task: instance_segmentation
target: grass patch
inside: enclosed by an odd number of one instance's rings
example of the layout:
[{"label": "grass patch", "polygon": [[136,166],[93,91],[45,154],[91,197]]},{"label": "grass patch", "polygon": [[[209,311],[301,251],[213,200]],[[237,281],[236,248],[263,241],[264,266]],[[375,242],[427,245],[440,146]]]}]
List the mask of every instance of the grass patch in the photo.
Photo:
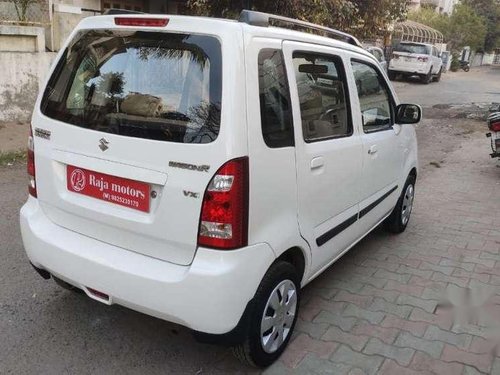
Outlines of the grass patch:
[{"label": "grass patch", "polygon": [[6,166],[21,162],[24,162],[26,159],[26,151],[24,150],[17,150],[19,151],[4,152],[0,152],[0,166]]}]

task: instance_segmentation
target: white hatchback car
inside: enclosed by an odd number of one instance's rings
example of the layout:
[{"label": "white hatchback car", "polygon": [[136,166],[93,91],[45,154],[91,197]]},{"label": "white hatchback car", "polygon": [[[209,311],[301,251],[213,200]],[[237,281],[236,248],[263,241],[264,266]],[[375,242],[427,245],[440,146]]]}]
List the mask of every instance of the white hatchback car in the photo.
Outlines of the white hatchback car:
[{"label": "white hatchback car", "polygon": [[[394,233],[406,229],[412,208],[417,170],[417,142],[412,124],[420,121],[421,109],[418,105],[401,104],[375,58],[361,47],[354,37],[331,29],[266,14],[244,11],[239,22],[182,16],[110,15],[86,18],[78,26],[59,55],[34,110],[28,157],[29,199],[20,212],[22,235],[28,257],[37,271],[46,279],[51,277],[68,289],[81,289],[91,298],[108,305],[117,304],[191,328],[202,339],[230,343],[240,358],[258,366],[267,366],[281,354],[291,337],[299,309],[300,290],[382,222]],[[270,26],[274,20],[330,34],[331,38]]]},{"label": "white hatchback car", "polygon": [[398,75],[402,75],[406,77],[415,75],[419,76],[423,83],[429,84],[433,81],[440,81],[443,69],[443,64],[441,56],[436,47],[430,44],[411,42],[401,42],[394,47],[392,57],[389,63],[388,72],[390,80],[395,80]]}]

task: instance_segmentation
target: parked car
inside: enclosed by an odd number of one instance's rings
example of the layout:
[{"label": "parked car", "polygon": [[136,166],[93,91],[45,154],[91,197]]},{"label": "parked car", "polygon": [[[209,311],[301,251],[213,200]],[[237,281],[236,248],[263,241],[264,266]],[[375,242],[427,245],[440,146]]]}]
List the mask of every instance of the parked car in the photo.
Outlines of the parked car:
[{"label": "parked car", "polygon": [[[406,230],[412,209],[417,175],[417,146],[414,126],[422,116],[418,105],[401,104],[376,60],[349,34],[298,21],[262,13],[243,11],[239,22],[182,16],[108,15],[83,19],[65,45],[35,106],[28,152],[29,197],[20,214],[22,237],[29,260],[40,275],[107,305],[117,304],[191,328],[200,340],[230,344],[239,358],[261,368],[276,360],[288,344],[297,319],[301,289],[381,223],[394,234]],[[286,29],[287,24],[330,34],[332,38]],[[266,27],[276,19],[283,27]]]},{"label": "parked car", "polygon": [[489,155],[493,158],[500,158],[500,112],[495,112],[490,114],[487,120],[488,127],[490,131],[487,135],[487,137],[491,138],[491,147],[492,153]]},{"label": "parked car", "polygon": [[401,42],[394,47],[392,57],[389,63],[388,74],[390,79],[395,80],[399,74],[404,77],[419,76],[423,83],[429,84],[433,81],[440,81],[443,68],[443,64],[441,56],[436,47],[430,44],[410,42]]},{"label": "parked car", "polygon": [[377,60],[383,69],[383,70],[387,71],[388,66],[387,63],[384,52],[381,48],[372,46],[367,48],[367,51],[374,55]]}]

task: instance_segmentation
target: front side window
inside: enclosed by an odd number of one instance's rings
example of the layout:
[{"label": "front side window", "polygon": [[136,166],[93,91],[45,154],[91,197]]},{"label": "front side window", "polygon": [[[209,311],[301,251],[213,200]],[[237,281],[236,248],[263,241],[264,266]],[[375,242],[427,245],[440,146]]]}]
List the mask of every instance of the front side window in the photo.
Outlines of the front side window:
[{"label": "front side window", "polygon": [[346,84],[343,72],[342,62],[340,58],[307,52],[294,52],[293,61],[300,105],[303,134],[305,142],[318,141],[352,135],[352,130],[348,107]]},{"label": "front side window", "polygon": [[164,141],[187,143],[207,143],[216,139],[220,126],[222,79],[221,47],[216,37],[155,32],[93,30],[80,32],[64,53],[49,83],[42,100],[41,110],[48,117],[83,128],[125,136]]},{"label": "front side window", "polygon": [[272,148],[285,147],[294,145],[294,139],[289,90],[283,56],[281,50],[271,49],[264,49],[260,51],[258,59],[259,73],[259,89],[262,132],[265,143]]},{"label": "front side window", "polygon": [[359,99],[364,131],[369,132],[387,129],[392,126],[392,114],[391,97],[387,87],[383,76],[373,67],[367,64],[361,62],[353,61],[352,66],[358,94]]}]

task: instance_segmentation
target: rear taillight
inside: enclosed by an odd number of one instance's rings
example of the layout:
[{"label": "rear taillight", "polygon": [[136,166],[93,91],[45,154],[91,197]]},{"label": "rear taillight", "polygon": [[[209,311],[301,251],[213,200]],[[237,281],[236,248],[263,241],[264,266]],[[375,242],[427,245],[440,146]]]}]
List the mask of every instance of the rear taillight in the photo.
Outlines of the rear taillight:
[{"label": "rear taillight", "polygon": [[198,245],[205,247],[228,250],[246,246],[248,241],[248,164],[248,157],[236,159],[227,162],[219,169],[210,182],[205,192],[202,206],[198,237]]},{"label": "rear taillight", "polygon": [[133,26],[160,27],[166,27],[170,19],[166,18],[151,18],[129,17],[115,17],[115,24],[119,26]]},{"label": "rear taillight", "polygon": [[428,60],[428,58],[426,57],[418,57],[418,59],[416,60],[423,62],[427,62]]},{"label": "rear taillight", "polygon": [[34,145],[33,132],[30,126],[30,134],[28,140],[27,163],[27,170],[29,178],[29,184],[28,191],[29,189],[29,194],[36,198],[37,196],[37,192],[35,176],[35,162]]},{"label": "rear taillight", "polygon": [[490,130],[497,132],[500,132],[500,119],[499,121],[493,122],[490,124]]}]

